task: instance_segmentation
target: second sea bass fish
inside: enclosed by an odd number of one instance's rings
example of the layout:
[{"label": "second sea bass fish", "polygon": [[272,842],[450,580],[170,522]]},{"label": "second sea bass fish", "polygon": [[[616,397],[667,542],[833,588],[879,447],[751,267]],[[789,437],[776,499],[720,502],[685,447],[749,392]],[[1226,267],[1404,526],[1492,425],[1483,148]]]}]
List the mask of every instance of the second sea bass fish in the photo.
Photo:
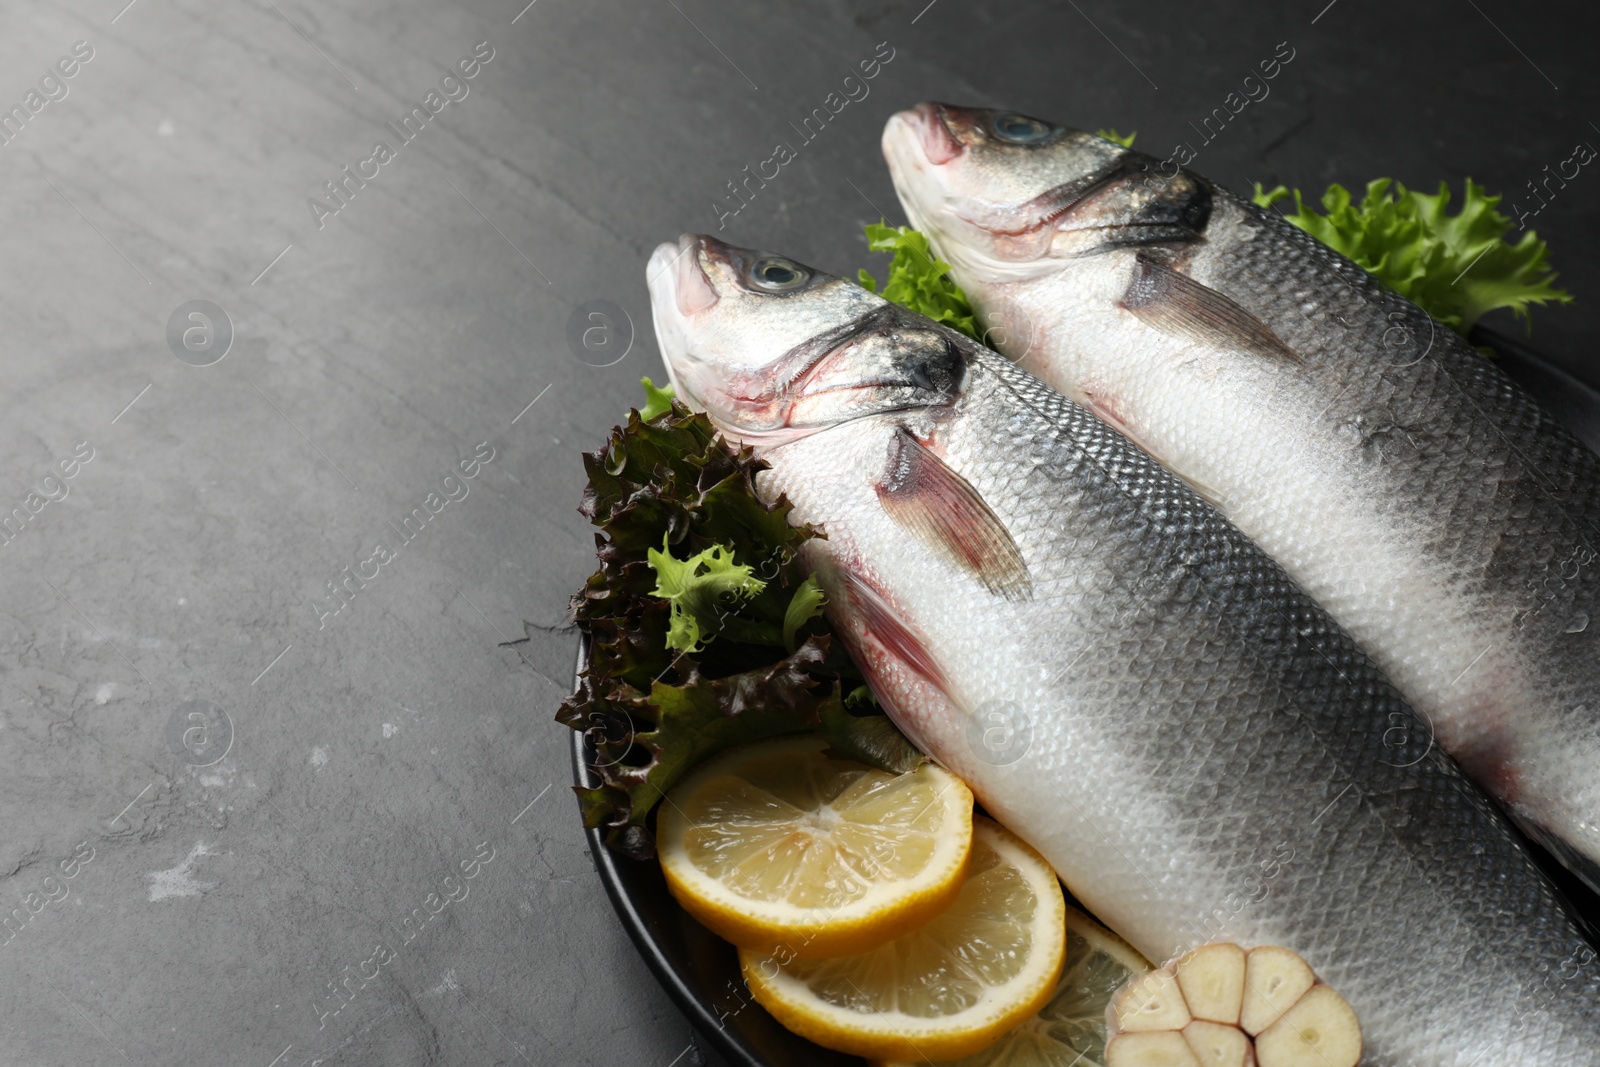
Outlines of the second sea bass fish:
[{"label": "second sea bass fish", "polygon": [[689,236],[657,250],[648,267],[656,332],[678,396],[771,464],[757,486],[794,503],[793,520],[820,523],[828,538],[806,541],[804,561],[825,587],[829,616],[893,718],[922,748],[971,785],[986,809],[1042,852],[1080,900],[1154,961],[1213,940],[1285,945],[1300,953],[1355,1006],[1366,1034],[1366,1067],[1593,1067],[1600,1062],[1600,977],[1593,954],[1494,806],[1431,743],[1411,711],[1357,647],[1278,567],[1199,496],[1093,416],[990,351],[853,285],[783,258]]},{"label": "second sea bass fish", "polygon": [[882,142],[902,204],[970,297],[1003,353],[1115,426],[1205,495],[1274,558],[1369,651],[1462,767],[1582,878],[1600,889],[1600,463],[1493,364],[1448,329],[1295,226],[1193,174],[1096,136],[1013,113],[925,104],[890,119]]}]

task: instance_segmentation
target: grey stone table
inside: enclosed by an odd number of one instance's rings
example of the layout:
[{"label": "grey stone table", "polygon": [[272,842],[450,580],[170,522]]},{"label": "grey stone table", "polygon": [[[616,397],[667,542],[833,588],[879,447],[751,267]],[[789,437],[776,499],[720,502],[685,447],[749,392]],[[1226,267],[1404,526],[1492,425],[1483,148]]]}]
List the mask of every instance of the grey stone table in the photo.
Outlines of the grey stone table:
[{"label": "grey stone table", "polygon": [[[594,447],[658,367],[642,267],[655,242],[706,228],[844,272],[868,263],[859,227],[897,210],[875,147],[886,114],[923,97],[1001,103],[1082,125],[1137,129],[1143,148],[1195,142],[1195,167],[1227,184],[1359,182],[1386,173],[1420,186],[1468,175],[1536,206],[1526,187],[1599,133],[1588,25],[1579,6],[1464,0],[1419,9],[1346,0],[1213,8],[1181,2],[756,4],[562,1],[69,0],[0,10],[0,516],[0,949],[0,1064],[683,1064],[707,1062],[696,1038],[635,956],[596,881],[568,788],[567,735],[550,718],[570,679],[574,643],[564,604],[590,565],[577,452]],[[1536,215],[1578,304],[1540,314],[1536,343],[1555,360],[1594,381],[1585,328],[1600,300],[1594,244],[1600,176],[1586,169]],[[1285,40],[1295,55],[1270,88],[1206,145],[1192,129]],[[775,177],[735,200],[728,189],[782,144],[794,154]],[[872,81],[844,80],[877,53]]]}]

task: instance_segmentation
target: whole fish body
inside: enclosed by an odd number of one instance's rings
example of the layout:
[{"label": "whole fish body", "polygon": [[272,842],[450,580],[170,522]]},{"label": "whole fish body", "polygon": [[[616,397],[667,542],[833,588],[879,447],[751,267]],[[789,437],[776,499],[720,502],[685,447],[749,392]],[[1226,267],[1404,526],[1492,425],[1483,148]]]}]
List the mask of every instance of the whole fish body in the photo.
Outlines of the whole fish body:
[{"label": "whole fish body", "polygon": [[1368,1067],[1495,1067],[1600,1064],[1600,978],[1593,952],[1495,808],[1431,742],[1424,727],[1366,656],[1272,561],[1200,497],[1104,423],[990,351],[843,281],[780,258],[690,236],[656,251],[649,268],[656,330],[678,395],[769,462],[759,487],[794,504],[793,520],[821,523],[828,539],[807,542],[807,563],[829,594],[828,614],[897,723],[927,752],[969,783],[989,811],[1042,852],[1081,901],[1154,961],[1214,940],[1290,946],[1351,1001],[1363,1024]]},{"label": "whole fish body", "polygon": [[1600,891],[1600,461],[1492,363],[1451,331],[1282,218],[1183,170],[1086,133],[1011,113],[925,104],[889,120],[883,146],[903,205],[990,324],[1000,350],[1119,429],[1200,491],[1285,568],[1376,660],[1468,774],[1498,797],[1521,826]]}]

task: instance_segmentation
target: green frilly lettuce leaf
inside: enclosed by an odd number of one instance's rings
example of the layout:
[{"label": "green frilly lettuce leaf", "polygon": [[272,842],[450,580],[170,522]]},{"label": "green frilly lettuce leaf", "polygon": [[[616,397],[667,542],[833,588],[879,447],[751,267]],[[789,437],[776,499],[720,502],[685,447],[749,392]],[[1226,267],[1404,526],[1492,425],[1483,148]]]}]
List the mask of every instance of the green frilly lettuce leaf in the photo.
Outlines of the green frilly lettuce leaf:
[{"label": "green frilly lettuce leaf", "polygon": [[641,859],[654,851],[648,816],[665,792],[696,762],[736,744],[789,733],[818,730],[836,752],[889,770],[905,770],[923,759],[870,700],[844,698],[864,689],[864,680],[822,618],[823,594],[799,565],[799,548],[822,533],[808,524],[790,525],[787,500],[766,504],[756,495],[755,476],[766,466],[747,449],[733,450],[716,433],[708,419],[673,402],[649,418],[635,410],[600,450],[583,456],[589,481],[580,510],[596,527],[597,568],[572,601],[573,617],[590,642],[577,690],[558,711],[558,721],[587,735],[599,784],[577,790],[586,826],[603,828],[611,846]]},{"label": "green frilly lettuce leaf", "polygon": [[1571,302],[1571,294],[1556,287],[1547,244],[1528,230],[1515,243],[1508,239],[1514,222],[1496,209],[1502,201],[1468,179],[1459,211],[1448,212],[1452,194],[1444,181],[1436,194],[1422,194],[1388,178],[1370,181],[1359,203],[1344,186],[1332,184],[1320,199],[1322,213],[1306,202],[1299,190],[1255,188],[1254,201],[1265,208],[1292,197],[1296,208],[1286,219],[1358,264],[1379,280],[1461,334],[1466,334],[1484,313],[1506,307],[1526,323],[1531,305]]},{"label": "green frilly lettuce leaf", "polygon": [[668,548],[670,534],[663,533],[663,550],[649,550],[646,560],[658,576],[652,595],[664,598],[670,603],[670,620],[666,643],[669,649],[692,653],[701,651],[703,636],[707,641],[721,630],[723,619],[731,614],[737,600],[751,598],[764,591],[767,583],[755,577],[751,566],[735,562],[731,549],[721,544],[715,544],[683,561],[676,560]]},{"label": "green frilly lettuce leaf", "polygon": [[675,392],[674,386],[670,383],[662,387],[656,387],[651,378],[647,376],[641,378],[640,382],[645,391],[646,397],[646,404],[638,410],[641,420],[648,422],[671,410]]},{"label": "green frilly lettuce leaf", "polygon": [[881,293],[875,277],[864,269],[858,272],[859,282],[864,288],[973,338],[981,340],[972,306],[964,293],[949,276],[950,265],[934,256],[926,235],[907,226],[893,227],[877,222],[864,227],[870,251],[892,253],[892,258]]}]

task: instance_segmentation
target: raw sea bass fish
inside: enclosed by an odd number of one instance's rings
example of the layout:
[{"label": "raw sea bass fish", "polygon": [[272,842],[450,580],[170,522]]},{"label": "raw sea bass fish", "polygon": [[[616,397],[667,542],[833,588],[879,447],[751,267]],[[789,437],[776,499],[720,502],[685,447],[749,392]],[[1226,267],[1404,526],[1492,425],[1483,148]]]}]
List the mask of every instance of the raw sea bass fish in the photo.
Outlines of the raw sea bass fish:
[{"label": "raw sea bass fish", "polygon": [[891,118],[882,141],[902,203],[972,300],[1003,353],[1121,430],[1201,492],[1283,566],[1373,657],[1436,733],[1436,740],[1534,836],[1600,891],[1600,461],[1462,338],[1290,223],[1188,172],[1094,136],[1012,113],[925,104]]},{"label": "raw sea bass fish", "polygon": [[779,257],[689,236],[657,250],[648,268],[656,329],[677,394],[770,463],[759,489],[794,502],[793,520],[821,523],[828,539],[807,541],[805,561],[825,586],[829,614],[896,722],[927,752],[970,784],[987,809],[1047,856],[1074,894],[1153,961],[1212,940],[1285,945],[1300,953],[1352,1003],[1364,1026],[1368,1067],[1504,1067],[1600,1065],[1600,977],[1594,954],[1499,812],[1428,739],[1425,728],[1362,652],[1281,570],[1210,505],[1104,423],[992,352],[853,285]]}]

